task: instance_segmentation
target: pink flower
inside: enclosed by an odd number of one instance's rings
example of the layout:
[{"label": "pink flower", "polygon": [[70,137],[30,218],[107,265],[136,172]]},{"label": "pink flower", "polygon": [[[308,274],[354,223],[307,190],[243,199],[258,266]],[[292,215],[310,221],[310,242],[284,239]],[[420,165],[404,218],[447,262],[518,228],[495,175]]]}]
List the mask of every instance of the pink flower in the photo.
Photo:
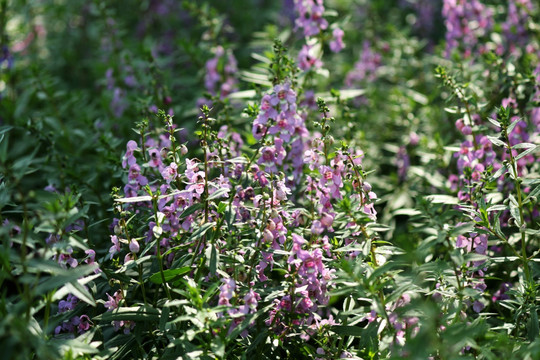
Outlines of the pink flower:
[{"label": "pink flower", "polygon": [[317,58],[317,54],[315,54],[315,50],[313,46],[308,45],[304,45],[301,50],[298,56],[298,60],[299,66],[301,70],[306,71],[312,68],[316,69],[322,67],[322,61]]},{"label": "pink flower", "polygon": [[140,247],[138,243],[135,239],[131,239],[130,243],[129,244],[129,250],[133,253],[138,253],[140,249]]},{"label": "pink flower", "polygon": [[107,309],[109,311],[118,308],[119,304],[119,303],[123,298],[122,294],[120,291],[116,291],[113,296],[112,296],[107,293],[108,301],[106,301],[104,305]]},{"label": "pink flower", "polygon": [[345,46],[343,42],[344,31],[343,30],[339,28],[335,28],[333,31],[333,39],[330,43],[329,46],[332,52],[337,53],[341,51]]},{"label": "pink flower", "polygon": [[160,151],[159,152],[157,148],[152,148],[147,150],[150,158],[148,165],[153,168],[158,168],[161,172],[162,166],[163,168],[163,163],[162,163]]},{"label": "pink flower", "polygon": [[111,246],[109,251],[111,259],[113,255],[121,251],[121,245],[116,235],[111,235],[111,241],[113,244],[113,246]]},{"label": "pink flower", "polygon": [[168,184],[175,180],[178,174],[177,173],[177,168],[178,168],[177,164],[173,162],[168,166],[164,169],[163,169],[161,173],[163,178],[166,180],[167,184]]},{"label": "pink flower", "polygon": [[236,284],[234,280],[235,279],[227,278],[229,279],[224,279],[220,280],[225,284],[221,285],[220,289],[219,302],[218,300],[219,305],[230,305],[230,300],[234,296],[234,292],[236,288]]},{"label": "pink flower", "polygon": [[321,30],[325,30],[328,26],[328,22],[322,16],[324,12],[323,0],[294,0],[295,9],[298,13],[298,17],[296,19],[296,27],[303,30],[305,36],[316,36]]},{"label": "pink flower", "polygon": [[138,146],[136,142],[132,140],[129,140],[126,146],[127,150],[124,156],[122,163],[122,167],[126,169],[127,165],[131,166],[135,164],[136,163],[136,159],[134,156],[134,151],[138,149]]}]

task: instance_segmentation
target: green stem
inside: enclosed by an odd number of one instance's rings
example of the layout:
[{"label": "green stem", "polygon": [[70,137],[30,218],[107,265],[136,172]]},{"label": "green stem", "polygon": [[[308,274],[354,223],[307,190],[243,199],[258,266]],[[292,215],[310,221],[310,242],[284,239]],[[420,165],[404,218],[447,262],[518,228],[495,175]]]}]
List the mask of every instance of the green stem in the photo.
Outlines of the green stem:
[{"label": "green stem", "polygon": [[[171,295],[164,275],[163,260],[161,249],[160,241],[161,235],[156,237],[157,249],[157,256],[160,270],[161,278],[167,296],[169,300],[173,300]],[[156,225],[158,227],[162,227],[159,221],[157,203],[157,194],[153,194],[152,196],[154,212]]]},{"label": "green stem", "polygon": [[526,240],[524,223],[523,202],[522,194],[521,189],[521,181],[518,175],[517,167],[517,163],[512,153],[512,147],[510,143],[506,126],[503,127],[504,136],[506,140],[507,148],[509,154],[511,167],[512,168],[514,184],[515,184],[520,220],[519,229],[521,237],[521,259],[523,263],[523,267],[528,284],[532,284],[532,280],[528,263],[530,262],[527,255],[526,246]]}]

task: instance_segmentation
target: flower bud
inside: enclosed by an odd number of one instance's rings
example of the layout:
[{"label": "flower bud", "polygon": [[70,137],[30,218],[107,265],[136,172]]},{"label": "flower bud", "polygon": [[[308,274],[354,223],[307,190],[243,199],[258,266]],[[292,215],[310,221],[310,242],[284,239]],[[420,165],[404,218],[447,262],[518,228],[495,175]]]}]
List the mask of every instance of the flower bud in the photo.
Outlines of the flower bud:
[{"label": "flower bud", "polygon": [[270,242],[274,240],[274,236],[270,230],[269,229],[265,229],[263,233],[263,238],[265,242]]},{"label": "flower bud", "polygon": [[275,230],[276,226],[275,222],[273,220],[269,219],[267,222],[267,229],[271,231]]},{"label": "flower bud", "polygon": [[138,253],[140,249],[140,247],[138,243],[135,239],[132,239],[129,244],[129,250],[133,253]]},{"label": "flower bud", "polygon": [[371,185],[368,182],[364,182],[363,186],[363,190],[366,192],[370,192],[372,189]]},{"label": "flower bud", "polygon": [[321,224],[326,227],[331,227],[333,223],[334,219],[335,218],[331,215],[327,213],[323,213],[320,220]]},{"label": "flower bud", "polygon": [[162,228],[158,226],[154,226],[152,230],[155,237],[158,238],[162,235],[163,231],[163,229]]}]

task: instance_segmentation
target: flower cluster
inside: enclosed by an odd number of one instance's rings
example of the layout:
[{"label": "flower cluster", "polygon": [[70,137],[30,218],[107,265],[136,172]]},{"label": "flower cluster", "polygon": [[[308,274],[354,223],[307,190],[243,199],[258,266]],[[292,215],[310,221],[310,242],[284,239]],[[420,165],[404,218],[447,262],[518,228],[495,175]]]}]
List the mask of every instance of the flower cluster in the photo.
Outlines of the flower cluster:
[{"label": "flower cluster", "polygon": [[14,62],[13,54],[10,51],[9,47],[5,45],[3,45],[1,50],[0,59],[0,68],[12,69]]},{"label": "flower cluster", "polygon": [[[118,308],[123,300],[123,295],[121,291],[116,291],[112,296],[107,293],[108,300],[104,304],[108,312]],[[134,327],[135,326],[135,322],[127,320],[114,320],[113,325],[115,331],[122,329],[125,334],[129,334]]]},{"label": "flower cluster", "polygon": [[298,14],[295,24],[298,29],[303,29],[304,36],[309,37],[318,35],[322,31],[328,28],[328,23],[323,16],[325,10],[323,0],[294,0],[295,9]]},{"label": "flower cluster", "polygon": [[[322,44],[318,42],[317,37],[329,28],[329,23],[323,16],[325,10],[323,0],[294,0],[294,5],[297,16],[295,22],[297,31],[299,29],[303,30],[303,34],[306,39],[306,43],[302,47],[298,55],[298,65],[302,71],[321,68],[323,64],[321,58],[322,53],[321,48]],[[343,39],[345,32],[340,28],[332,24],[332,38],[328,45],[331,51],[338,54],[345,46]]]},{"label": "flower cluster", "polygon": [[[533,6],[531,0],[510,0],[508,3],[508,12],[506,21],[502,24],[502,28],[507,44],[507,49],[510,53],[514,54],[518,51],[525,48],[530,44],[529,33],[527,26],[527,23],[533,10]],[[502,48],[498,48],[499,52]]]},{"label": "flower cluster", "polygon": [[465,58],[470,58],[475,51],[483,52],[487,50],[480,40],[480,39],[487,35],[493,25],[493,11],[478,0],[444,0],[442,13],[444,18],[444,22],[447,30],[446,35],[446,56],[449,57],[454,49],[461,47]]},{"label": "flower cluster", "polygon": [[[230,320],[229,333],[258,310],[264,289],[271,287],[274,268],[286,266],[286,279],[290,285],[282,296],[274,297],[275,308],[268,313],[265,322],[276,333],[289,333],[296,326],[305,327],[304,337],[308,338],[318,332],[318,324],[326,322],[328,314],[324,308],[328,301],[328,291],[335,271],[325,263],[334,258],[331,242],[335,230],[336,204],[347,198],[361,215],[343,224],[353,232],[346,245],[366,236],[365,223],[377,219],[374,204],[376,197],[361,168],[362,151],[336,150],[333,157],[329,157],[330,145],[327,126],[322,125],[324,136],[319,133],[310,134],[305,124],[307,118],[313,116],[308,93],[304,101],[300,101],[290,81],[286,80],[264,94],[252,127],[253,137],[259,141],[260,147],[247,165],[239,160],[244,152],[242,137],[224,125],[215,131],[207,110],[203,108],[201,142],[204,152],[202,160],[188,157],[187,151],[177,145],[170,116],[165,120],[169,136],[143,137],[145,143],[128,142],[122,165],[127,171],[123,211],[153,213],[144,227],[148,229],[144,237],[145,246],[156,240],[153,252],[158,256],[166,252],[163,264],[165,268],[181,260],[178,247],[188,247],[192,257],[206,256],[209,251],[215,251],[222,256],[230,256],[231,250],[247,257],[246,250],[232,248],[221,239],[194,236],[204,223],[227,224],[230,233],[248,230],[255,233],[244,245],[258,250],[250,256],[249,266],[243,265],[246,276],[224,269],[208,275],[209,280],[219,274],[221,283],[217,304],[228,308],[219,316]],[[139,239],[127,237],[125,218],[115,219],[115,234],[111,236],[110,258],[124,253],[124,265],[134,261],[140,250]],[[291,202],[310,203],[313,210],[311,218],[290,206]],[[105,304],[109,310],[117,307],[123,293],[118,292]],[[134,325],[117,323],[114,329],[128,331]],[[326,122],[328,110],[324,104],[324,118],[316,122]],[[307,199],[298,198],[297,193],[308,193]],[[308,237],[293,229],[307,230]],[[224,200],[219,207],[214,201]]]},{"label": "flower cluster", "polygon": [[328,44],[332,52],[338,53],[342,50],[344,49],[345,45],[343,42],[343,38],[345,34],[343,30],[339,28],[335,28],[332,33],[333,37],[332,41]]},{"label": "flower cluster", "polygon": [[374,81],[377,77],[377,71],[381,65],[382,62],[380,54],[374,51],[372,47],[370,42],[366,40],[363,44],[363,49],[359,60],[355,63],[354,68],[347,74],[346,81],[347,86],[351,86],[355,83],[365,81]]},{"label": "flower cluster", "polygon": [[297,98],[296,94],[289,83],[275,85],[273,91],[269,94],[264,95],[261,101],[260,110],[259,114],[255,120],[252,127],[252,132],[254,137],[259,140],[268,134],[275,135],[287,143],[295,133],[301,131],[304,126],[302,118],[298,115],[296,102]]},{"label": "flower cluster", "polygon": [[400,5],[407,8],[412,8],[416,15],[414,24],[414,28],[426,36],[427,34],[431,34],[435,26],[437,11],[440,11],[440,3],[435,1],[427,0],[401,0]]},{"label": "flower cluster", "polygon": [[294,182],[298,182],[302,173],[303,165],[302,154],[307,145],[308,133],[305,124],[305,112],[299,113],[297,107],[297,94],[291,87],[290,81],[276,85],[270,93],[263,96],[259,113],[252,125],[252,132],[254,137],[259,140],[273,137],[273,141],[261,149],[261,155],[257,161],[261,169],[271,174],[277,173],[278,169],[292,176]]},{"label": "flower cluster", "polygon": [[214,52],[214,57],[208,60],[205,66],[206,70],[204,80],[206,91],[210,93],[213,96],[218,96],[221,100],[234,91],[237,83],[236,76],[238,71],[236,58],[235,58],[231,50],[226,50],[221,46],[217,46]]},{"label": "flower cluster", "polygon": [[[67,320],[64,320],[61,324],[56,327],[54,331],[55,335],[64,334],[68,334],[73,337],[84,333],[90,329],[92,323],[88,315],[82,315],[78,316],[76,315]],[[62,314],[73,310],[79,302],[78,298],[71,294],[69,294],[65,300],[61,300],[58,305],[58,314]]]},{"label": "flower cluster", "polygon": [[[275,299],[275,308],[270,311],[266,324],[278,332],[284,333],[290,331],[291,325],[300,326],[310,326],[316,319],[320,319],[323,312],[319,311],[319,306],[326,305],[328,301],[327,288],[328,283],[333,277],[332,273],[336,270],[331,270],[327,269],[323,262],[323,254],[320,248],[310,251],[302,249],[309,242],[299,235],[293,233],[292,238],[292,253],[286,262],[289,264],[288,275],[294,282],[295,286],[291,293],[279,299]],[[288,324],[286,319],[291,314],[296,314],[296,319],[292,320],[292,324]],[[309,331],[303,338],[309,338]]]}]

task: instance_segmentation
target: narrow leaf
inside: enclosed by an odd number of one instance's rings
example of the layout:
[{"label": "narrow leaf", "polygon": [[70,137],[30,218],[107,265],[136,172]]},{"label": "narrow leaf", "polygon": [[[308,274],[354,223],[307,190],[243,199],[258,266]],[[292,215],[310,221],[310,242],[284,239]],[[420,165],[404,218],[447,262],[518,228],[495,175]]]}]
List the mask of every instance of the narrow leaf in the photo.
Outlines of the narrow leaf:
[{"label": "narrow leaf", "polygon": [[[187,266],[175,269],[168,269],[163,271],[163,274],[166,282],[168,282],[181,276],[189,272],[190,272],[191,268]],[[163,282],[162,277],[160,272],[157,272],[148,279],[152,282],[156,284],[162,284]]]}]

